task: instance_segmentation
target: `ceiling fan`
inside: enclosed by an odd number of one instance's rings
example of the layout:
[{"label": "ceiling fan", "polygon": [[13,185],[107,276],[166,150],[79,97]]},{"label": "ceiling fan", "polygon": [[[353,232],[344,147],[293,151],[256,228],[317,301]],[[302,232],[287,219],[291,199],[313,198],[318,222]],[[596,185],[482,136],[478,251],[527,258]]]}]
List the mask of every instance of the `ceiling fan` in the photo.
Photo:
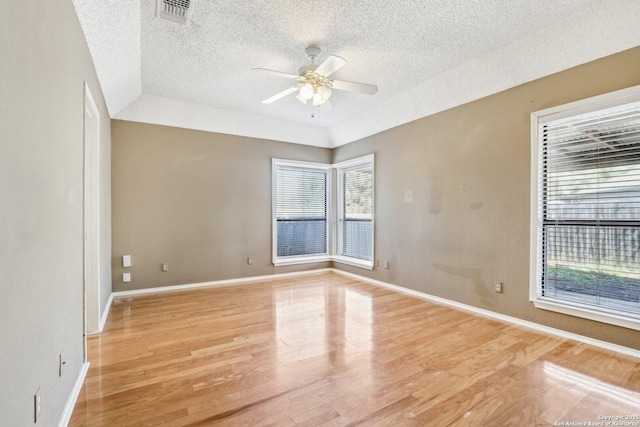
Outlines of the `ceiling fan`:
[{"label": "ceiling fan", "polygon": [[296,98],[304,104],[311,102],[313,106],[330,107],[329,99],[333,89],[356,92],[371,95],[376,93],[378,89],[375,85],[330,79],[329,76],[347,63],[345,59],[335,55],[330,55],[321,65],[316,65],[316,61],[321,51],[319,47],[311,45],[307,47],[305,51],[310,60],[310,64],[303,66],[298,70],[298,75],[256,67],[252,70],[268,73],[277,76],[292,79],[298,81],[295,85],[263,101],[262,104],[269,104],[297,91]]}]

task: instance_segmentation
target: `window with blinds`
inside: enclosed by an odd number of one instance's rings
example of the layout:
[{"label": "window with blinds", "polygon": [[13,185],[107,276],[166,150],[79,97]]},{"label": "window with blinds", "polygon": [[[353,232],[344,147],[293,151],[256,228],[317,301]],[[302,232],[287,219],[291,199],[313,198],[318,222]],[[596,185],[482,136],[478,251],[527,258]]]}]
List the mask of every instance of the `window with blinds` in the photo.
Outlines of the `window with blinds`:
[{"label": "window with blinds", "polygon": [[[536,150],[537,164],[534,183],[537,188],[533,214],[537,225],[535,240],[535,292],[531,294],[535,302],[550,302],[559,307],[568,307],[570,313],[638,329],[640,323],[640,97],[625,91],[581,103],[575,103],[565,109],[561,107],[532,115]],[[600,314],[595,316],[584,315],[590,313]]]},{"label": "window with blinds", "polygon": [[273,262],[275,266],[325,261],[335,261],[369,269],[373,269],[374,178],[374,155],[366,156],[332,165],[277,159],[273,159]]},{"label": "window with blinds", "polygon": [[339,255],[368,261],[372,261],[373,247],[373,159],[365,158],[364,163],[345,168],[337,167],[339,197],[338,204],[338,251]]},{"label": "window with blinds", "polygon": [[276,258],[296,257],[318,255],[327,255],[328,251],[327,230],[327,206],[328,168],[313,166],[299,166],[282,163],[275,163],[274,167],[275,215],[275,234]]}]

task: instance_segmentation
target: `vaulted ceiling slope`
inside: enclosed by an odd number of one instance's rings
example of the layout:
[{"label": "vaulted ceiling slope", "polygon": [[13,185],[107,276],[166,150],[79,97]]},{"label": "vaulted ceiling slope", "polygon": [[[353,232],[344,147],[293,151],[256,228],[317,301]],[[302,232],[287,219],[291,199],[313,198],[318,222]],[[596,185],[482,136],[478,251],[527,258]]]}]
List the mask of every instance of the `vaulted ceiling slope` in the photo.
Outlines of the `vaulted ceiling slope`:
[{"label": "vaulted ceiling slope", "polygon": [[[392,2],[385,0],[346,1],[342,0],[270,1],[194,0],[190,25],[182,25],[156,17],[156,0],[73,0],[93,58],[110,113],[114,118],[327,147],[336,147],[382,131],[589,61],[640,45],[640,0],[423,0]],[[333,53],[349,61],[332,78],[376,84],[380,91],[373,96],[333,90],[330,112],[314,111],[291,95],[267,106],[261,101],[291,86],[292,81],[250,70],[259,67],[293,73],[308,62],[304,48],[312,43],[321,47],[320,61]]]}]

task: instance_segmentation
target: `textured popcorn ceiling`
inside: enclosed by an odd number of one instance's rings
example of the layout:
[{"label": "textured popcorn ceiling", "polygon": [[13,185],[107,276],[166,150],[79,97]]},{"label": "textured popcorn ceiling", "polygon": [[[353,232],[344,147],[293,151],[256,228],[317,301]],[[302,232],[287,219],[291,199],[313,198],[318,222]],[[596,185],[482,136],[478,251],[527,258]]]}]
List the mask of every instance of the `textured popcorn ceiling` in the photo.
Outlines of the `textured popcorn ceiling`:
[{"label": "textured popcorn ceiling", "polygon": [[140,6],[137,1],[72,0],[77,12],[85,35],[101,86],[105,96],[108,109],[112,117],[141,95],[141,56],[140,35],[141,29]]},{"label": "textured popcorn ceiling", "polygon": [[[279,1],[196,0],[191,25],[184,26],[155,17],[155,0],[74,0],[103,88],[111,116],[115,118],[321,146],[334,147],[573,66],[640,45],[640,0],[409,0],[400,2],[327,0]],[[334,90],[331,100],[333,110],[312,115],[313,107],[303,105],[291,95],[267,106],[261,101],[293,85],[290,80],[253,72],[250,68],[259,67],[295,73],[307,60],[304,50],[310,43],[322,47],[321,62],[329,53],[344,57],[348,63],[331,77],[379,85],[379,92],[372,96]]]}]

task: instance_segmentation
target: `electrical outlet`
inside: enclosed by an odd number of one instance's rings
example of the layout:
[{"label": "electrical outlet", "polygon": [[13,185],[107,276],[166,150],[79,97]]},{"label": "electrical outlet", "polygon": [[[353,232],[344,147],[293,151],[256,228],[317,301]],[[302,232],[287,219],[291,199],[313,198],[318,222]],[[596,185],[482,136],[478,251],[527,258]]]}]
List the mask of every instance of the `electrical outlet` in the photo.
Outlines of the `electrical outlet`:
[{"label": "electrical outlet", "polygon": [[123,273],[122,277],[122,281],[125,283],[130,282],[131,280],[131,273]]},{"label": "electrical outlet", "polygon": [[62,377],[64,365],[66,365],[66,362],[64,358],[64,351],[61,351],[59,355],[59,377]]},{"label": "electrical outlet", "polygon": [[389,269],[390,268],[390,264],[389,261],[385,261],[384,267],[385,269]]},{"label": "electrical outlet", "polygon": [[249,257],[248,259],[247,257],[247,263],[248,265],[252,265],[253,261],[253,259]]},{"label": "electrical outlet", "polygon": [[168,265],[167,263],[163,263],[161,266],[162,273],[163,272],[168,272]]},{"label": "electrical outlet", "polygon": [[494,283],[494,291],[497,293],[502,293],[503,291],[503,286],[502,282],[497,281],[495,282]]},{"label": "electrical outlet", "polygon": [[41,401],[40,388],[38,388],[35,393],[33,397],[34,411],[34,423],[35,425],[38,421],[41,409]]}]

